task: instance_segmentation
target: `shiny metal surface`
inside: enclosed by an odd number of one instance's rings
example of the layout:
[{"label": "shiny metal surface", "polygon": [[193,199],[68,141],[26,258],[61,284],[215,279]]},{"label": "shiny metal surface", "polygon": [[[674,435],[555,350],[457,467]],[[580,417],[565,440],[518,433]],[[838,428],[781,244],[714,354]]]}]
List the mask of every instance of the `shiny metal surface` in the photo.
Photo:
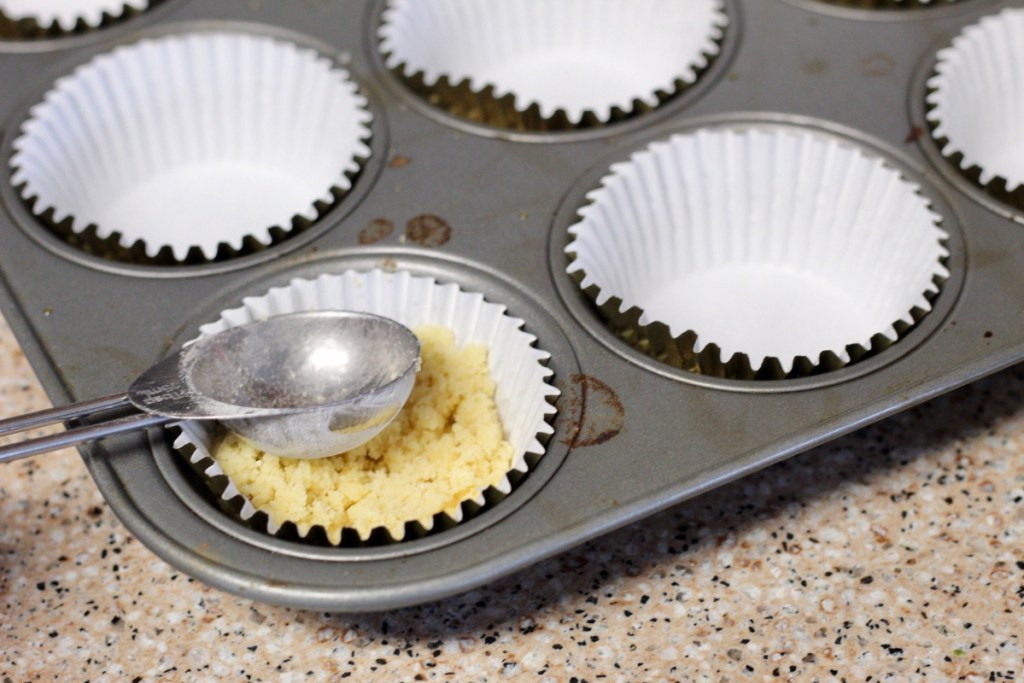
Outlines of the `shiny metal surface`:
[{"label": "shiny metal surface", "polygon": [[419,365],[420,345],[414,334],[396,321],[370,314],[347,311],[322,311],[284,315],[234,328],[196,340],[153,366],[132,383],[126,395],[102,398],[0,421],[0,435],[14,434],[28,429],[134,406],[142,414],[101,421],[55,435],[28,440],[0,448],[0,463],[51,450],[182,419],[220,420],[228,428],[266,452],[292,458],[325,457],[357,447],[379,433],[391,421],[408,399]]},{"label": "shiny metal surface", "polygon": [[184,346],[180,352],[155,365],[132,384],[127,396],[138,409],[178,419],[216,419],[267,453],[294,458],[318,458],[349,450],[374,437],[394,418],[410,394],[419,365],[420,345],[414,333],[395,321],[371,314],[346,311],[322,311],[278,316],[256,323],[232,328]]}]

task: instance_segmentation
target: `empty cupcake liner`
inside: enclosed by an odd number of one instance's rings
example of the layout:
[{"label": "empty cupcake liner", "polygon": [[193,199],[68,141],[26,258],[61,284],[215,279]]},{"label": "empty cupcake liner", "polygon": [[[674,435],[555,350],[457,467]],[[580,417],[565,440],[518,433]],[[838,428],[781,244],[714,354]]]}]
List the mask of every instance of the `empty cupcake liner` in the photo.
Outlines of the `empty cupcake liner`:
[{"label": "empty cupcake liner", "polygon": [[499,127],[526,130],[556,130],[595,126],[634,116],[654,107],[692,85],[718,52],[727,22],[723,0],[565,0],[555,3],[538,0],[479,1],[475,0],[439,0],[432,2],[390,0],[383,14],[379,37],[385,62],[406,84],[430,102],[464,118]]},{"label": "empty cupcake liner", "polygon": [[321,526],[300,525],[258,510],[228,479],[211,454],[219,429],[200,421],[183,422],[173,446],[183,452],[191,451],[189,457],[225,503],[242,521],[271,534],[342,545],[400,541],[424,535],[432,530],[448,528],[506,497],[545,450],[543,443],[553,431],[549,421],[556,410],[552,402],[559,392],[547,381],[553,372],[545,365],[550,354],[535,347],[536,338],[522,330],[524,322],[507,314],[504,306],[486,301],[482,294],[464,291],[454,283],[443,284],[430,277],[415,276],[405,271],[389,272],[374,270],[366,272],[347,271],[339,275],[325,274],[311,280],[298,279],[258,297],[245,298],[241,307],[224,311],[218,321],[200,327],[200,335],[214,334],[225,329],[286,313],[309,310],[344,310],[367,311],[396,320],[412,329],[425,325],[438,325],[454,331],[456,345],[481,344],[487,347],[490,373],[496,385],[495,402],[506,436],[514,451],[505,476],[493,485],[482,484],[475,494],[455,507],[421,519],[409,520],[400,527],[377,527],[370,536],[349,528],[333,535]]},{"label": "empty cupcake liner", "polygon": [[943,155],[974,182],[996,197],[1024,210],[1024,122],[1020,114],[1024,109],[1024,52],[1024,8],[1007,9],[998,14],[984,17],[978,22],[963,29],[950,46],[938,51],[934,74],[928,81],[928,119],[932,126],[932,136],[938,143]]},{"label": "empty cupcake liner", "polygon": [[32,39],[54,37],[96,29],[126,19],[147,9],[161,0],[0,0],[0,39]]},{"label": "empty cupcake liner", "polygon": [[940,219],[913,185],[882,160],[836,138],[785,127],[701,129],[659,141],[613,167],[579,212],[580,220],[570,227],[569,272],[592,298],[612,328],[639,349],[671,365],[705,375],[744,379],[793,378],[836,369],[887,347],[929,311],[941,282],[948,277]]},{"label": "empty cupcake liner", "polygon": [[370,153],[367,104],[347,72],[310,49],[256,34],[201,32],[146,40],[97,57],[58,82],[33,109],[13,145],[13,183],[34,214],[75,246],[111,259],[147,263],[192,263],[224,259],[262,249],[304,229],[342,197]]}]

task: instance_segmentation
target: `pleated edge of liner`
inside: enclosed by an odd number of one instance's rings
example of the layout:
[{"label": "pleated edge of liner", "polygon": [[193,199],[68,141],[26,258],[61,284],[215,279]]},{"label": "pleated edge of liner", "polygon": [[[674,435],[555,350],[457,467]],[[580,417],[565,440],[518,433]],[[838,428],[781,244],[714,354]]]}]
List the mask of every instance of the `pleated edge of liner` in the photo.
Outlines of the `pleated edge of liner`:
[{"label": "pleated edge of liner", "polygon": [[121,3],[121,12],[113,13],[104,10],[101,14],[100,21],[94,24],[89,22],[82,16],[77,17],[73,26],[65,27],[56,17],[48,24],[38,17],[29,15],[13,19],[0,8],[0,41],[20,41],[29,42],[42,40],[57,39],[84,34],[118,25],[150,10],[169,0],[150,0],[144,8],[131,7],[128,3]]},{"label": "pleated edge of liner", "polygon": [[1016,210],[1024,211],[1024,179],[1011,188],[1009,179],[995,173],[991,180],[986,183],[981,180],[984,169],[980,163],[967,160],[965,153],[956,147],[948,137],[938,133],[942,123],[937,111],[936,95],[939,89],[935,84],[939,77],[938,66],[943,60],[943,53],[953,48],[951,44],[937,53],[935,63],[926,81],[924,99],[924,116],[927,132],[937,147],[940,155],[960,176],[992,198],[1009,206]]},{"label": "pleated edge of liner", "polygon": [[[551,132],[581,130],[600,127],[636,118],[681,96],[698,83],[721,55],[726,32],[733,21],[727,12],[725,0],[717,0],[716,17],[706,43],[696,59],[686,66],[686,72],[674,78],[670,91],[660,87],[648,95],[635,97],[626,105],[609,105],[605,113],[589,109],[582,112],[578,121],[573,121],[564,109],[558,108],[549,116],[543,116],[539,103],[534,101],[521,108],[516,107],[516,95],[512,92],[499,92],[496,85],[490,84],[474,89],[468,76],[453,84],[448,74],[441,74],[431,82],[423,69],[414,69],[403,60],[387,68],[410,90],[428,103],[456,117],[495,128],[523,132]],[[386,66],[394,53],[384,50],[383,41],[378,30],[377,45]],[[381,26],[386,22],[388,10],[386,8]]]},{"label": "pleated edge of liner", "polygon": [[[879,330],[864,343],[857,342],[846,345],[843,350],[850,360],[845,360],[833,350],[821,350],[816,361],[804,355],[795,356],[788,373],[777,356],[766,356],[759,367],[753,368],[748,354],[735,351],[729,359],[723,359],[718,345],[711,341],[698,347],[699,335],[696,330],[688,329],[674,337],[666,323],[655,321],[644,325],[638,321],[645,311],[638,305],[626,307],[621,297],[610,295],[604,298],[602,289],[596,284],[583,285],[587,274],[582,268],[572,268],[578,255],[571,249],[575,243],[577,222],[568,229],[571,240],[565,250],[567,261],[566,273],[593,304],[602,319],[615,334],[632,348],[670,367],[703,376],[736,380],[789,380],[824,374],[855,364],[874,356],[898,342],[931,312],[944,284],[950,277],[949,265],[948,233],[940,227],[941,222],[929,203],[927,208],[935,217],[935,228],[942,234],[937,240],[943,251],[936,263],[941,272],[936,272],[931,279],[932,287],[920,293],[929,304],[928,309],[915,305],[905,315],[889,324],[894,336]],[[580,216],[585,207],[593,204],[597,194],[605,185],[609,175],[603,179],[599,188],[588,194],[589,201],[577,211]],[[921,196],[919,186],[911,184],[915,193]]]},{"label": "pleated edge of liner", "polygon": [[[340,203],[351,191],[372,155],[371,143],[373,138],[371,127],[373,119],[368,100],[360,91],[358,84],[347,75],[346,80],[353,90],[360,112],[358,123],[361,129],[356,152],[346,163],[339,174],[345,181],[333,183],[305,209],[306,213],[294,213],[288,227],[273,225],[264,228],[265,240],[251,233],[241,236],[237,247],[224,241],[219,242],[212,258],[199,245],[191,245],[183,258],[178,258],[172,245],[164,243],[150,256],[149,243],[141,237],[129,245],[125,243],[121,232],[113,231],[108,235],[101,237],[97,223],[90,223],[78,230],[75,225],[75,215],[69,213],[58,220],[56,206],[49,205],[38,211],[39,195],[28,193],[28,181],[24,180],[12,186],[26,209],[41,225],[67,244],[86,254],[113,262],[146,266],[182,266],[218,263],[257,253],[276,246],[312,227]],[[25,133],[25,126],[35,117],[30,113],[19,127],[12,156],[8,164],[12,179],[16,178],[22,168],[14,162],[18,154],[17,142]]]},{"label": "pleated edge of liner", "polygon": [[175,256],[173,247],[168,244],[161,245],[154,255],[150,255],[146,241],[140,238],[129,245],[124,244],[122,233],[115,231],[105,237],[99,237],[97,224],[91,222],[81,231],[74,229],[74,217],[71,213],[59,221],[55,220],[55,207],[49,206],[40,213],[35,210],[38,197],[34,195],[26,198],[23,194],[26,183],[14,186],[26,208],[42,225],[64,242],[82,252],[106,260],[121,263],[146,266],[183,266],[222,262],[257,253],[276,246],[312,227],[341,202],[357,179],[370,156],[354,157],[359,169],[343,172],[350,184],[349,189],[333,184],[327,192],[331,199],[319,198],[310,204],[315,214],[313,218],[300,214],[294,214],[287,228],[276,225],[266,228],[267,239],[263,240],[252,234],[243,235],[238,248],[223,241],[219,242],[214,256],[210,259],[199,245],[190,246],[184,257],[179,259]]},{"label": "pleated edge of liner", "polygon": [[[406,521],[402,538],[394,538],[386,527],[377,525],[365,539],[353,527],[342,528],[339,544],[332,543],[323,525],[312,525],[304,532],[295,522],[287,521],[275,527],[268,513],[258,509],[238,489],[210,454],[201,452],[195,445],[196,440],[188,434],[187,423],[177,422],[169,426],[172,448],[186,458],[192,470],[213,494],[221,511],[248,528],[285,540],[323,547],[370,547],[397,544],[441,533],[475,517],[501,502],[522,483],[544,455],[554,432],[553,424],[558,414],[556,403],[561,392],[551,383],[553,372],[547,364],[550,356],[536,347],[536,338],[532,336],[530,344],[541,354],[536,361],[545,368],[545,406],[543,423],[533,437],[538,446],[528,445],[522,457],[522,470],[513,463],[499,483],[480,488],[474,496],[461,502],[454,516],[444,512],[434,513],[428,527],[420,520]],[[223,428],[218,426],[220,433],[215,438],[223,436]],[[518,329],[522,329],[523,322],[519,321]]]},{"label": "pleated edge of liner", "polygon": [[889,10],[906,11],[925,10],[950,5],[963,0],[813,0],[822,4],[850,8],[870,10]]}]

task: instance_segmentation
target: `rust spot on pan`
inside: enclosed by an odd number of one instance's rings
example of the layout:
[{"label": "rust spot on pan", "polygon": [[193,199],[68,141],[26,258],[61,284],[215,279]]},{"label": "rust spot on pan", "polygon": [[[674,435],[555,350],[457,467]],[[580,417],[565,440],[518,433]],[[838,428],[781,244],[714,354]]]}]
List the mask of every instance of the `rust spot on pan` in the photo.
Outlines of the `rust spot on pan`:
[{"label": "rust spot on pan", "polygon": [[388,219],[382,218],[375,218],[368,223],[360,232],[358,236],[358,241],[360,245],[367,245],[376,243],[390,236],[394,230],[394,223]]},{"label": "rust spot on pan", "polygon": [[403,155],[395,155],[389,160],[388,165],[389,168],[396,169],[402,168],[408,165],[411,161],[411,159]]},{"label": "rust spot on pan", "polygon": [[423,214],[408,220],[405,231],[405,239],[425,247],[438,247],[448,242],[451,237],[452,228],[444,219],[432,214]]},{"label": "rust spot on pan", "polygon": [[579,448],[606,443],[620,433],[624,427],[625,415],[624,407],[615,392],[605,383],[589,375],[576,374],[571,376],[565,399],[574,410],[569,411],[580,414],[579,422],[576,427],[566,438],[565,443],[572,448]]},{"label": "rust spot on pan", "polygon": [[878,52],[867,55],[861,62],[861,70],[863,75],[869,77],[882,77],[891,73],[895,67],[896,63],[894,58],[889,54],[885,52]]}]

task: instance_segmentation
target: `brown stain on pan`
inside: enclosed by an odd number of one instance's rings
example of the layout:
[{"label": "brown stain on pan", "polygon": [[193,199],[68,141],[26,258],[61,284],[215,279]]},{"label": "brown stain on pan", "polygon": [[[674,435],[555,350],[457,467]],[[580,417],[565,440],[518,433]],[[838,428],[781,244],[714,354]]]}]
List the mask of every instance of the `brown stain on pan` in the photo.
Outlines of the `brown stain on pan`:
[{"label": "brown stain on pan", "polygon": [[385,239],[393,233],[395,227],[393,221],[383,218],[374,218],[360,231],[357,242],[361,245],[370,245]]},{"label": "brown stain on pan", "polygon": [[912,144],[917,142],[925,132],[923,128],[915,125],[911,127],[907,135],[904,140],[904,144]]},{"label": "brown stain on pan", "polygon": [[450,240],[452,231],[450,224],[441,217],[431,214],[421,214],[410,219],[406,225],[405,236],[407,240],[425,247],[435,247],[442,246]]},{"label": "brown stain on pan", "polygon": [[566,437],[563,442],[571,448],[580,448],[606,443],[619,434],[625,426],[625,410],[615,391],[602,381],[592,376],[583,374],[575,374],[570,377],[565,399],[571,408],[569,412],[579,414],[579,421]]},{"label": "brown stain on pan", "polygon": [[863,58],[860,65],[862,74],[867,77],[877,78],[886,76],[892,72],[896,65],[895,59],[889,54],[885,52],[875,52]]},{"label": "brown stain on pan", "polygon": [[393,257],[386,257],[377,262],[377,266],[379,269],[389,273],[397,272],[398,268],[398,263]]}]

